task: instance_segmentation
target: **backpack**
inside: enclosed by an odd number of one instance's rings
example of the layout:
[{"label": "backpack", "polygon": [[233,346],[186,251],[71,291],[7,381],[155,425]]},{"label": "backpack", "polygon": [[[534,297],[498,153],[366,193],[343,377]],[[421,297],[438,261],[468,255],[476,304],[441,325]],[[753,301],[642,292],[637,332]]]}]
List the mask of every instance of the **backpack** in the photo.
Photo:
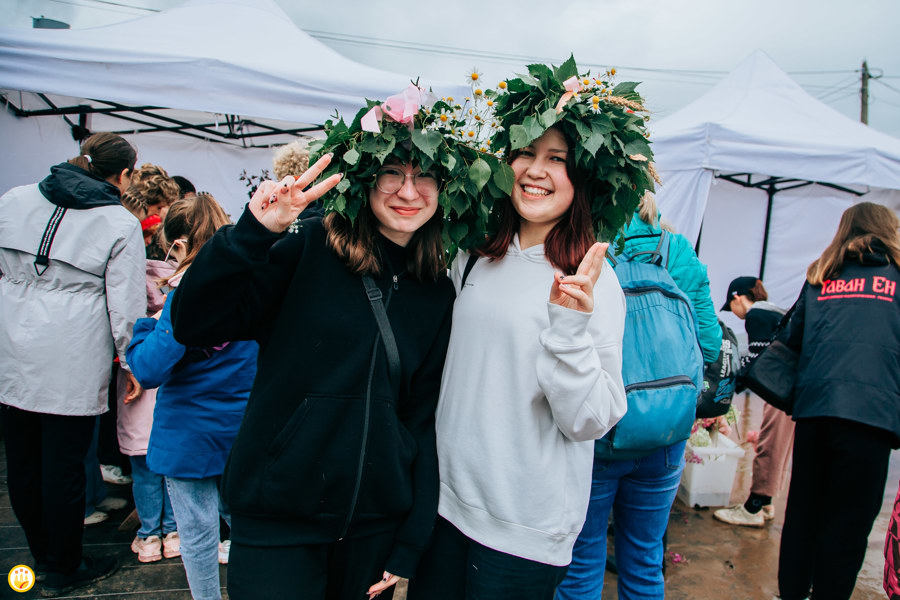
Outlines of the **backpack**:
[{"label": "backpack", "polygon": [[723,333],[720,353],[715,362],[706,365],[704,372],[704,379],[703,390],[697,405],[696,418],[711,418],[720,416],[727,413],[732,402],[736,387],[736,381],[741,369],[741,362],[737,339],[732,329],[719,320]]},{"label": "backpack", "polygon": [[[699,340],[699,330],[693,306],[686,294],[678,288],[668,271],[669,235],[662,231],[656,250],[608,257],[625,295],[626,305],[622,371],[627,400],[627,412],[614,428],[595,443],[595,457],[603,459],[625,459],[638,458],[688,438],[695,418],[695,412],[703,382],[703,358]],[[648,264],[633,259],[642,254],[654,255]]]}]

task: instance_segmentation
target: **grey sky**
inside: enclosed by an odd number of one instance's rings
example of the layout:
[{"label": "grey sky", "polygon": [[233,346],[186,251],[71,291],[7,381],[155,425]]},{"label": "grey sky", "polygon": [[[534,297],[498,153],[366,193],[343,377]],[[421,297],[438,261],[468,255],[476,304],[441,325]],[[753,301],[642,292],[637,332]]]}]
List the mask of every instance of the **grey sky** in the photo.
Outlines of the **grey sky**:
[{"label": "grey sky", "polygon": [[[476,65],[489,85],[523,69],[527,57],[552,59],[558,63],[573,52],[579,65],[593,64],[618,68],[617,81],[643,81],[640,89],[658,120],[700,96],[754,50],[762,49],[808,91],[849,117],[859,120],[860,65],[865,58],[871,71],[884,77],[870,82],[869,124],[874,128],[900,138],[900,37],[895,32],[900,19],[900,0],[673,0],[513,1],[457,0],[453,2],[394,0],[390,2],[275,0],[301,28],[320,36],[322,32],[337,35],[321,41],[354,60],[395,72],[461,82],[468,69]],[[29,27],[32,15],[60,19],[80,28],[151,14],[122,4],[162,10],[181,3],[177,0],[0,0],[0,23]],[[418,51],[410,48],[420,44],[445,47],[440,53]],[[253,23],[247,25],[248,36],[256,33]],[[495,60],[501,54],[512,58]]]}]

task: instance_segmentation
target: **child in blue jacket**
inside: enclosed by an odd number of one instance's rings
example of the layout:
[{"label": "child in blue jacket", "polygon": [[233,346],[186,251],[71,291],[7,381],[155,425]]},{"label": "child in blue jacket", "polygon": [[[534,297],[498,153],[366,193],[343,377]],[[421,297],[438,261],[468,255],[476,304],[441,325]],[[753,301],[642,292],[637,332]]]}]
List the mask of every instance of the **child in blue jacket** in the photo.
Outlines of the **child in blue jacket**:
[{"label": "child in blue jacket", "polygon": [[[238,431],[256,371],[257,343],[249,341],[232,342],[209,348],[193,348],[182,345],[173,338],[170,312],[171,294],[161,311],[152,317],[136,322],[127,357],[135,375],[144,388],[159,387],[147,455],[148,469],[165,476],[181,540],[181,554],[194,600],[221,599],[218,564],[220,498],[218,484],[227,457]],[[228,219],[221,207],[208,193],[177,201],[170,208],[163,225],[163,241],[180,265],[167,284],[174,288],[202,246]],[[227,510],[222,507],[223,516],[228,520]]]}]

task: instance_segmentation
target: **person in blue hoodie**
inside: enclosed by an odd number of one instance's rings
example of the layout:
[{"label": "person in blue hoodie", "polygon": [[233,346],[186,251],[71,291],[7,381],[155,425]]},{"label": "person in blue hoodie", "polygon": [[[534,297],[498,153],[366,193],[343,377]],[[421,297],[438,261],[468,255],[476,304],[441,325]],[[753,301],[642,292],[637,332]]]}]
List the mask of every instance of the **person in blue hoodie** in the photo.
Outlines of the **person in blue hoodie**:
[{"label": "person in blue hoodie", "polygon": [[82,550],[86,484],[84,459],[91,444],[96,418],[108,410],[108,389],[113,359],[117,356],[128,380],[129,398],[141,392],[124,358],[134,322],[147,311],[143,277],[144,252],[139,221],[120,203],[120,195],[130,184],[137,152],[125,139],[109,132],[97,132],[83,142],[79,156],[52,167],[43,182],[11,189],[0,198],[0,365],[0,393],[11,505],[26,535],[37,578],[44,581],[43,596],[54,597],[111,575],[117,567],[114,557],[84,557]]},{"label": "person in blue hoodie", "polygon": [[[187,347],[175,340],[172,330],[170,293],[160,313],[137,321],[127,357],[135,375],[145,388],[159,387],[146,459],[149,470],[165,476],[181,542],[180,550],[192,595],[195,600],[218,600],[221,596],[218,564],[219,514],[229,521],[228,512],[220,502],[219,479],[242,419],[256,371],[257,343],[252,341],[228,342],[212,347]],[[221,206],[207,193],[177,201],[170,207],[162,228],[162,238],[171,255],[178,261],[178,268],[167,284],[176,287],[202,246],[218,229],[230,221]]]},{"label": "person in blue hoodie", "polygon": [[[675,498],[684,465],[685,440],[682,440],[637,459],[605,460],[595,456],[591,498],[586,521],[573,550],[573,559],[566,577],[556,593],[559,600],[600,598],[607,557],[607,532],[609,513],[614,510],[616,561],[619,598],[664,598],[664,582],[662,570],[665,534],[670,510]],[[722,331],[710,293],[706,267],[699,259],[686,238],[670,231],[667,269],[678,288],[688,296],[695,310],[704,364],[716,361],[721,350]],[[624,233],[624,252],[640,261],[649,261],[658,245],[663,227],[655,200],[651,194],[646,194]]]}]

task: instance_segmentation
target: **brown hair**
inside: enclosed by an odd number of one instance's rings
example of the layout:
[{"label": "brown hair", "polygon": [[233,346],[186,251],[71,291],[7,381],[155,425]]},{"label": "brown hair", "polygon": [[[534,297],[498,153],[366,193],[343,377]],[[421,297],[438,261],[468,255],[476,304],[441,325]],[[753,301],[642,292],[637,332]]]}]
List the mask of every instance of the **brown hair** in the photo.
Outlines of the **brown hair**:
[{"label": "brown hair", "polygon": [[768,295],[760,279],[756,279],[756,281],[752,288],[749,289],[746,294],[742,294],[749,298],[752,302],[765,301],[768,299]]},{"label": "brown hair", "polygon": [[137,154],[133,146],[119,135],[108,132],[99,132],[91,135],[81,144],[80,155],[69,160],[68,163],[85,170],[102,179],[107,179],[112,176],[117,176],[124,170],[133,170],[136,162]]},{"label": "brown hair", "polygon": [[127,209],[139,220],[143,221],[147,216],[147,206],[142,197],[133,186],[127,189],[121,196],[121,204]]},{"label": "brown hair", "polygon": [[[327,244],[354,273],[380,275],[382,266],[380,257],[376,247],[376,235],[378,231],[378,222],[369,205],[365,204],[354,223],[339,213],[332,212],[325,217],[324,223],[327,233]],[[407,270],[419,281],[435,281],[445,269],[445,265],[442,240],[442,220],[440,207],[424,225],[414,232],[406,248],[407,262]]]},{"label": "brown hair", "polygon": [[900,266],[900,237],[898,231],[900,220],[894,212],[885,206],[869,202],[862,202],[847,209],[843,213],[836,233],[832,241],[819,258],[812,262],[807,271],[807,280],[812,285],[821,285],[824,281],[839,275],[847,258],[861,259],[864,254],[872,252],[873,242],[879,241],[886,247],[889,260],[896,266]]},{"label": "brown hair", "polygon": [[160,229],[160,241],[164,247],[169,248],[179,239],[186,239],[186,257],[179,263],[176,273],[181,273],[187,269],[205,242],[209,240],[220,227],[230,223],[228,216],[213,196],[207,193],[201,193],[197,195],[178,200],[172,204]]},{"label": "brown hair", "polygon": [[145,163],[135,172],[129,189],[141,197],[146,207],[150,207],[160,205],[169,206],[181,197],[180,189],[177,183],[169,176],[165,170],[158,166],[150,163]]},{"label": "brown hair", "polygon": [[[560,127],[554,127],[563,135],[569,147],[566,159],[566,171],[574,189],[574,195],[572,203],[560,220],[549,232],[544,242],[544,254],[549,262],[570,276],[575,273],[584,256],[596,240],[592,225],[587,183],[576,167],[574,150],[575,144]],[[505,255],[515,235],[519,230],[521,220],[508,197],[496,203],[493,210],[498,214],[499,224],[497,231],[481,247],[474,249],[472,253],[495,260],[501,260]],[[509,159],[510,164],[518,156],[518,152],[511,152]]]},{"label": "brown hair", "polygon": [[297,177],[301,175],[308,169],[309,163],[309,150],[301,141],[295,141],[279,148],[276,152],[273,158],[273,164],[274,174],[277,181],[281,180],[288,175]]}]

